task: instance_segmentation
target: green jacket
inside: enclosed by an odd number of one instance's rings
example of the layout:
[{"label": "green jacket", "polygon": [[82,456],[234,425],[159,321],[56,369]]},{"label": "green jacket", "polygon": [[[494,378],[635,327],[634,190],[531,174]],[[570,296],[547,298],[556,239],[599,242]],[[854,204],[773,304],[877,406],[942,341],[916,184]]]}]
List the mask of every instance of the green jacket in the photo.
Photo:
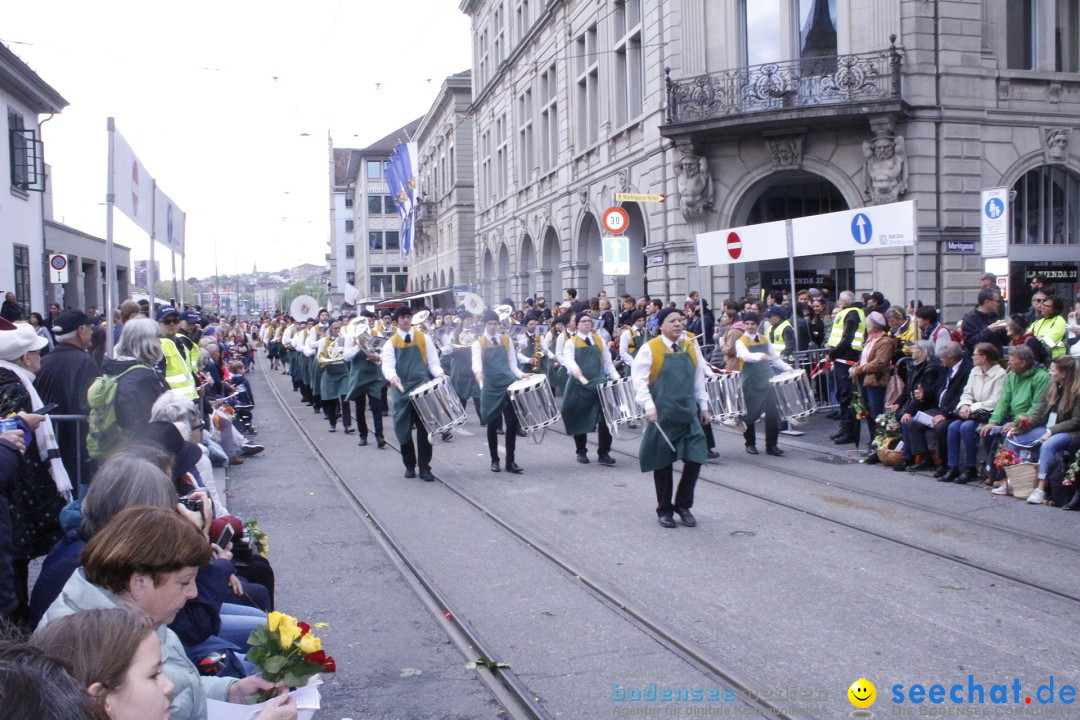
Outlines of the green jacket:
[{"label": "green jacket", "polygon": [[1041,397],[1045,388],[1049,381],[1049,374],[1043,367],[1029,369],[1023,373],[1008,372],[1002,393],[989,420],[990,424],[997,425],[1008,419],[1014,419],[1031,411]]}]

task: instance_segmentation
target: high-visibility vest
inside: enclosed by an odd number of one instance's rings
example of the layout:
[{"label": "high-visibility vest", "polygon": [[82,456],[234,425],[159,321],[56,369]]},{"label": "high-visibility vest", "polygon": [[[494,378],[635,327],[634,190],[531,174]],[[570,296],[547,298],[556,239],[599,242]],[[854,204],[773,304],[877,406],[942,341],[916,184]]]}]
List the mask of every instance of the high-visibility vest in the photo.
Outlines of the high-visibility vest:
[{"label": "high-visibility vest", "polygon": [[851,342],[851,349],[855,351],[861,351],[864,342],[865,332],[865,315],[862,309],[857,307],[849,307],[841,310],[834,314],[832,328],[827,345],[834,348],[839,346],[842,341],[844,331],[845,317],[849,312],[855,311],[859,317],[859,323]]},{"label": "high-visibility vest", "polygon": [[175,342],[170,338],[162,337],[161,341],[165,362],[165,379],[172,391],[188,397],[193,400],[198,397],[194,377],[187,362],[176,346]]},{"label": "high-visibility vest", "polygon": [[769,334],[770,342],[775,352],[778,357],[784,357],[784,353],[786,345],[783,338],[784,329],[793,327],[789,320],[785,319],[769,329]]}]

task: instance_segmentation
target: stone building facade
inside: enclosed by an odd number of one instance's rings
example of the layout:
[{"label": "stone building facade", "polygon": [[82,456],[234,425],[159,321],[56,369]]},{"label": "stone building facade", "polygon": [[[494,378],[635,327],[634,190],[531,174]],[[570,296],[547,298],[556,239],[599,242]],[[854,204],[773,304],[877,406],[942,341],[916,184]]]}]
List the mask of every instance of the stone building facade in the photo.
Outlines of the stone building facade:
[{"label": "stone building facade", "polygon": [[465,71],[446,78],[437,97],[417,130],[418,176],[421,201],[418,210],[416,237],[409,261],[410,284],[413,290],[426,292],[451,288],[456,284],[471,284],[477,281],[474,218],[473,120],[469,112],[471,101],[471,72]]},{"label": "stone building facade", "polygon": [[[957,320],[972,304],[984,262],[979,253],[981,188],[1004,187],[1013,191],[1010,257],[995,264],[1010,277],[1013,307],[1026,306],[1026,279],[1037,270],[1049,273],[1068,303],[1076,293],[1080,235],[1080,146],[1070,146],[1080,100],[1080,19],[1072,0],[587,0],[463,0],[460,8],[472,18],[474,43],[473,82],[477,185],[477,262],[486,299],[559,294],[569,286],[583,294],[641,292],[676,300],[694,288],[715,299],[759,292],[787,283],[788,259],[702,268],[696,263],[695,236],[708,231],[901,200],[915,200],[919,240],[917,248],[862,251],[796,258],[797,284],[863,291],[877,289],[898,304],[917,290],[921,300],[943,307],[945,320]],[[600,215],[620,191],[664,194],[664,204],[622,203],[630,216],[631,276],[606,278],[600,272]]]}]

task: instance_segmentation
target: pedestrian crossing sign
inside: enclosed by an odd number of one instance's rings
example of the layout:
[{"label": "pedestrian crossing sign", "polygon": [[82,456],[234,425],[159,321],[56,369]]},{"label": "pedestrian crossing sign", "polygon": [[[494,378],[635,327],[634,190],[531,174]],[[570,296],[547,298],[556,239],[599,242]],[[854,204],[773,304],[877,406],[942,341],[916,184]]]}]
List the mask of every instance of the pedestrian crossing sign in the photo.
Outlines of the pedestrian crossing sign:
[{"label": "pedestrian crossing sign", "polygon": [[629,242],[627,238],[620,236],[603,236],[602,241],[603,252],[602,265],[602,271],[604,275],[630,275],[629,249]]}]

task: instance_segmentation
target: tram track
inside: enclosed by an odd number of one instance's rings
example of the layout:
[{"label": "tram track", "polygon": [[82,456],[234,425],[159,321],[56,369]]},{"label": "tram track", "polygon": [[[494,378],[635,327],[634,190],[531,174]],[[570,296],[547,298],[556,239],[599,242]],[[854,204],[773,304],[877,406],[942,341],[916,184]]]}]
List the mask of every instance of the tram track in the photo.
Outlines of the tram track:
[{"label": "tram track", "polygon": [[[548,561],[604,605],[675,656],[716,682],[739,692],[738,701],[752,713],[773,718],[792,718],[784,708],[760,697],[756,688],[736,671],[720,666],[692,642],[682,638],[627,600],[609,589],[543,543],[516,527],[477,498],[436,474],[436,481],[500,528]],[[352,489],[289,406],[275,383],[268,381],[271,392],[295,426],[306,444],[376,538],[380,546],[465,658],[472,660],[478,655],[496,657],[476,631],[455,612],[449,600],[363,501]],[[489,673],[478,670],[478,675],[512,717],[526,720],[551,718],[538,699],[515,674],[507,669],[497,668]],[[400,453],[396,443],[388,442],[389,446]],[[265,373],[266,363],[261,361],[260,365]]]}]

